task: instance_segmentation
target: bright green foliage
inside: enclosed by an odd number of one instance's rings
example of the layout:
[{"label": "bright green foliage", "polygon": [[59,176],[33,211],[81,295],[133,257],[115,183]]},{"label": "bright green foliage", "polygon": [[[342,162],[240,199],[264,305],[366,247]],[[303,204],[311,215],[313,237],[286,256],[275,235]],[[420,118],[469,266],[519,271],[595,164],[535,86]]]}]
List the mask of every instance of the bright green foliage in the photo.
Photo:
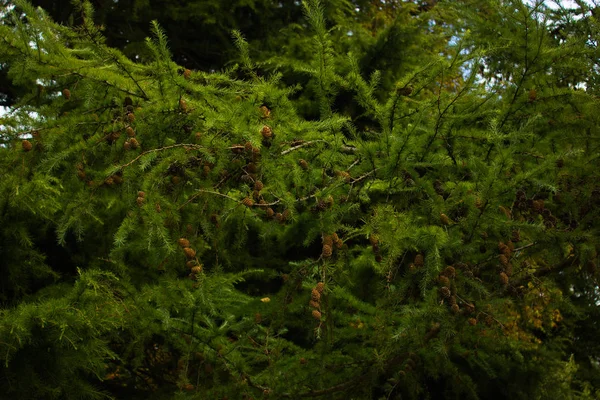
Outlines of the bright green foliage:
[{"label": "bright green foliage", "polygon": [[222,72],[189,71],[172,62],[168,38],[156,22],[146,43],[148,58],[137,64],[106,45],[87,2],[79,5],[83,23],[73,30],[53,23],[42,11],[19,0],[8,24],[0,26],[0,52],[10,65],[11,80],[32,89],[2,121],[2,214],[0,348],[2,359],[0,391],[14,398],[300,398],[304,397],[373,399],[464,398],[597,398],[599,350],[593,339],[598,295],[599,218],[597,78],[594,16],[589,16],[561,40],[553,32],[565,15],[516,1],[439,3],[434,8],[372,2],[361,6],[381,27],[365,28],[366,21],[332,13],[317,0],[303,2],[306,25],[278,56],[256,60],[242,30],[232,32],[240,63]]}]

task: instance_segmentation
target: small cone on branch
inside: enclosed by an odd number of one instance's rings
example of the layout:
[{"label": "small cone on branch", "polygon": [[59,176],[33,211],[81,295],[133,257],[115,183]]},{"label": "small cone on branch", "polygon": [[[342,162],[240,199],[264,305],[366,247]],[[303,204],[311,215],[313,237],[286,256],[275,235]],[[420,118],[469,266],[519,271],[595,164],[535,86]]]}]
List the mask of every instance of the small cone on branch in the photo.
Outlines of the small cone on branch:
[{"label": "small cone on branch", "polygon": [[65,88],[64,90],[63,88],[62,94],[65,99],[68,100],[71,98],[71,94],[70,90]]},{"label": "small cone on branch", "polygon": [[259,109],[261,112],[261,117],[265,119],[270,118],[271,112],[269,109],[269,108],[264,105],[262,105]]},{"label": "small cone on branch", "polygon": [[449,288],[445,286],[441,288],[440,291],[443,296],[443,297],[448,298],[451,296],[451,292]]},{"label": "small cone on branch", "polygon": [[406,87],[399,88],[397,89],[397,93],[401,96],[408,96],[413,93],[413,88],[410,86],[404,86]]},{"label": "small cone on branch", "polygon": [[272,218],[274,215],[275,214],[273,209],[269,207],[266,210],[266,215],[268,218]]},{"label": "small cone on branch", "polygon": [[468,322],[471,326],[475,326],[477,323],[477,319],[473,318],[469,318],[468,321]]},{"label": "small cone on branch", "polygon": [[180,99],[179,102],[179,106],[182,111],[186,112],[188,108],[187,102],[183,99]]},{"label": "small cone on branch", "polygon": [[320,300],[321,295],[319,291],[315,288],[313,288],[311,292],[311,299],[316,302],[319,302]]},{"label": "small cone on branch", "polygon": [[268,139],[272,138],[273,135],[272,130],[270,127],[265,125],[261,130],[261,136],[262,134],[263,138]]},{"label": "small cone on branch", "polygon": [[201,273],[203,268],[202,267],[201,265],[198,265],[191,268],[191,273],[196,274],[197,274]]},{"label": "small cone on branch", "polygon": [[505,272],[501,272],[499,275],[500,279],[500,281],[503,285],[507,285],[509,281],[509,277],[508,276]]},{"label": "small cone on branch", "polygon": [[454,267],[453,266],[450,266],[446,267],[443,274],[448,277],[450,278],[454,278],[456,275],[456,271]]},{"label": "small cone on branch", "polygon": [[310,306],[317,309],[320,308],[320,304],[319,303],[314,301],[315,300],[310,300],[309,305]]},{"label": "small cone on branch", "polygon": [[137,197],[136,202],[140,207],[142,206],[144,202],[144,198],[142,197]]},{"label": "small cone on branch", "polygon": [[458,304],[453,304],[451,307],[451,309],[454,314],[458,314],[460,310],[460,306],[459,308]]},{"label": "small cone on branch", "polygon": [[325,286],[326,285],[322,282],[318,282],[316,286],[315,285],[315,289],[320,293],[323,293]]},{"label": "small cone on branch", "polygon": [[329,245],[323,245],[322,252],[323,257],[327,258],[331,257],[332,253],[332,247]]},{"label": "small cone on branch", "polygon": [[247,197],[242,200],[242,204],[243,204],[247,207],[251,207],[254,203],[254,201],[248,197]]},{"label": "small cone on branch", "polygon": [[131,112],[127,114],[127,120],[129,123],[133,123],[135,120],[135,115]]},{"label": "small cone on branch", "polygon": [[130,137],[135,137],[136,134],[134,129],[130,126],[129,125],[126,129],[127,136]]},{"label": "small cone on branch", "polygon": [[31,142],[27,140],[23,140],[22,143],[22,147],[23,151],[27,152],[31,151],[32,147],[33,147]]},{"label": "small cone on branch", "polygon": [[183,250],[185,254],[188,259],[192,259],[195,257],[196,253],[197,252],[193,249],[189,247],[187,247],[183,249]]},{"label": "small cone on branch", "polygon": [[418,254],[415,256],[414,263],[416,267],[422,267],[424,264],[424,259],[422,254]]},{"label": "small cone on branch", "polygon": [[144,194],[146,193],[142,191],[138,191],[138,197],[140,197],[144,198],[146,194]]},{"label": "small cone on branch", "polygon": [[372,246],[375,246],[379,244],[379,237],[376,235],[375,234],[371,234],[369,237],[369,241]]},{"label": "small cone on branch", "polygon": [[186,267],[190,268],[190,269],[196,266],[197,264],[198,263],[194,260],[191,260],[186,262]]},{"label": "small cone on branch", "polygon": [[185,79],[189,79],[191,76],[191,70],[189,69],[185,69],[183,73],[183,76]]},{"label": "small cone on branch", "polygon": [[320,321],[322,316],[322,314],[317,310],[313,310],[312,313],[313,318],[315,318],[315,319]]},{"label": "small cone on branch", "polygon": [[520,232],[521,231],[515,230],[512,231],[511,240],[513,242],[517,242],[521,241]]},{"label": "small cone on branch", "polygon": [[299,162],[300,167],[305,170],[308,169],[308,162],[306,160],[302,159],[300,159]]},{"label": "small cone on branch", "polygon": [[530,89],[528,93],[528,101],[531,102],[535,101],[537,98],[537,91],[534,89]]},{"label": "small cone on branch", "polygon": [[446,215],[446,214],[442,213],[440,215],[440,221],[445,225],[449,225],[451,222],[450,218]]},{"label": "small cone on branch", "polygon": [[184,238],[180,238],[179,240],[178,238],[178,245],[183,248],[189,247],[190,245],[190,243],[188,239]]},{"label": "small cone on branch", "polygon": [[475,206],[476,208],[481,210],[481,209],[483,206],[483,202],[481,198],[477,198],[475,201]]},{"label": "small cone on branch", "polygon": [[439,277],[439,282],[441,285],[446,287],[450,285],[450,281],[448,277],[443,275]]}]

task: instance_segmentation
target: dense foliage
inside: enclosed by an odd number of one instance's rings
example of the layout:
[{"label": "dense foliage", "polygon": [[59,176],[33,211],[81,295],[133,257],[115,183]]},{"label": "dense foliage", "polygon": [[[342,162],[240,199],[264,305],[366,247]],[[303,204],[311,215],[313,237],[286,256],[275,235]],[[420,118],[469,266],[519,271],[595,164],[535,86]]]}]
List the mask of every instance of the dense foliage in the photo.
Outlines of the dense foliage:
[{"label": "dense foliage", "polygon": [[[174,62],[169,40],[157,22],[151,24],[151,37],[125,55],[109,45],[89,2],[75,3],[73,27],[54,23],[43,10],[21,0],[6,8],[0,31],[0,52],[12,86],[21,91],[9,113],[1,117],[0,256],[0,392],[14,399],[65,398],[333,398],[337,399],[502,398],[598,398],[600,349],[597,342],[600,187],[599,183],[598,28],[594,10],[581,3],[577,10],[550,9],[542,2],[524,4],[521,0],[429,2],[305,1],[294,9],[296,23],[264,43],[245,30],[234,30],[229,40],[237,52],[224,52],[223,70],[189,69]],[[281,28],[271,1],[237,2],[273,12],[273,29]]]}]

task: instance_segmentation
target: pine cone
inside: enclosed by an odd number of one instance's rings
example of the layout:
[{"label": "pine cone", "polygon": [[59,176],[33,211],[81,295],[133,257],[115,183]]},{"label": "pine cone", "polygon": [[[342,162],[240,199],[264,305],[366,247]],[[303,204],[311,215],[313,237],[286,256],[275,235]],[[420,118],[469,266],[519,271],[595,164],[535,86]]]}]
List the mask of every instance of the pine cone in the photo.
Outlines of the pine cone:
[{"label": "pine cone", "polygon": [[537,98],[537,91],[534,89],[530,89],[528,93],[528,101],[531,102],[535,101]]},{"label": "pine cone", "polygon": [[144,198],[146,194],[144,194],[146,193],[142,191],[138,191],[138,197],[140,197]]},{"label": "pine cone", "polygon": [[443,296],[443,297],[447,298],[451,296],[451,292],[449,288],[445,286],[443,287],[441,287],[440,292]]},{"label": "pine cone", "polygon": [[479,198],[478,197],[475,201],[475,207],[480,210],[483,206],[483,200]]},{"label": "pine cone", "polygon": [[261,130],[261,136],[262,134],[263,138],[268,139],[272,138],[273,134],[272,133],[272,129],[268,126],[265,125]]},{"label": "pine cone", "polygon": [[309,302],[309,306],[313,308],[319,309],[320,307],[320,306],[319,302],[313,301],[315,300],[310,300]]},{"label": "pine cone", "polygon": [[329,245],[323,245],[322,252],[322,254],[324,258],[327,258],[331,257],[332,253],[332,247]]},{"label": "pine cone", "polygon": [[134,113],[130,112],[129,112],[126,117],[127,117],[127,121],[130,123],[133,123],[135,121],[135,117]]},{"label": "pine cone", "polygon": [[135,137],[136,134],[134,129],[130,126],[129,125],[126,129],[126,134],[127,132],[128,137]]},{"label": "pine cone", "polygon": [[424,264],[424,258],[422,254],[418,254],[415,256],[414,263],[416,267],[422,267]]},{"label": "pine cone", "polygon": [[194,260],[191,260],[186,262],[186,267],[190,268],[190,269],[196,266],[197,264],[198,263]]},{"label": "pine cone", "polygon": [[139,147],[139,143],[136,138],[131,138],[129,141],[130,145],[132,149],[137,149]]},{"label": "pine cone", "polygon": [[178,245],[183,248],[189,247],[190,245],[190,243],[188,239],[184,238],[180,238],[179,240],[178,238]]},{"label": "pine cone", "polygon": [[319,291],[315,288],[313,288],[311,292],[311,299],[316,302],[319,302],[320,300],[321,295]]},{"label": "pine cone", "polygon": [[449,278],[443,275],[438,278],[439,283],[443,286],[447,286],[446,287],[450,285],[450,281]]},{"label": "pine cone", "polygon": [[315,318],[315,319],[320,321],[322,316],[322,314],[317,310],[313,310],[312,313],[313,318]]},{"label": "pine cone", "polygon": [[261,112],[261,117],[265,119],[270,118],[271,110],[270,112],[269,108],[264,105],[262,105],[259,109]]},{"label": "pine cone", "polygon": [[473,318],[469,318],[468,321],[468,322],[471,326],[475,326],[477,323],[477,319]]},{"label": "pine cone", "polygon": [[315,288],[319,293],[323,293],[325,286],[326,285],[322,282],[318,282],[315,287]]},{"label": "pine cone", "polygon": [[191,70],[189,69],[185,69],[183,73],[184,80],[185,79],[189,79],[191,76]]},{"label": "pine cone", "polygon": [[513,242],[517,242],[521,241],[520,232],[521,231],[515,230],[512,231],[511,240]]},{"label": "pine cone", "polygon": [[436,180],[433,185],[434,187],[435,192],[439,195],[443,195],[444,194],[444,190],[442,182],[440,180]]},{"label": "pine cone", "polygon": [[254,202],[253,200],[247,197],[242,200],[242,204],[246,206],[246,207],[250,207],[253,206]]},{"label": "pine cone", "polygon": [[28,152],[33,148],[31,147],[33,147],[31,142],[27,140],[23,140],[22,143],[22,147],[23,151]]},{"label": "pine cone", "polygon": [[254,185],[254,190],[258,191],[260,192],[264,187],[263,183],[260,181],[256,181]]},{"label": "pine cone", "polygon": [[501,264],[504,266],[508,265],[509,262],[507,257],[503,254],[502,255],[498,255],[500,256],[498,257]]},{"label": "pine cone", "polygon": [[408,96],[413,93],[413,88],[409,86],[404,86],[406,87],[399,88],[396,90],[399,96]]},{"label": "pine cone", "polygon": [[180,99],[179,102],[179,107],[180,107],[182,111],[186,112],[188,108],[187,103],[184,99]]},{"label": "pine cone", "polygon": [[375,234],[371,234],[369,237],[369,241],[372,246],[375,246],[379,244],[379,237],[376,235]]},{"label": "pine cone", "polygon": [[272,218],[274,215],[274,210],[272,208],[268,207],[266,210],[266,214],[267,218]]},{"label": "pine cone", "polygon": [[203,269],[201,265],[198,265],[191,268],[191,272],[194,274],[198,274],[202,272]]},{"label": "pine cone", "polygon": [[499,275],[500,279],[500,281],[503,285],[507,285],[509,281],[509,277],[508,276],[505,272],[501,272]]},{"label": "pine cone", "polygon": [[453,304],[451,307],[451,309],[454,314],[458,314],[460,311],[460,306],[459,308],[458,304]]},{"label": "pine cone", "polygon": [[193,249],[189,247],[185,247],[187,248],[183,248],[183,250],[185,254],[188,259],[192,259],[195,258],[196,254],[196,251]]},{"label": "pine cone", "polygon": [[308,169],[308,162],[306,160],[302,159],[300,159],[299,162],[300,167],[305,170]]},{"label": "pine cone", "polygon": [[71,94],[70,90],[65,88],[65,90],[64,88],[62,92],[63,98],[64,96],[66,100],[69,100],[71,98]]},{"label": "pine cone", "polygon": [[322,239],[323,245],[332,246],[333,244],[333,239],[332,235],[324,235]]},{"label": "pine cone", "polygon": [[451,222],[450,218],[445,214],[443,213],[440,214],[440,219],[443,225],[449,225]]},{"label": "pine cone", "polygon": [[141,207],[142,206],[144,202],[144,198],[142,197],[137,197],[136,201],[138,205],[139,206]]},{"label": "pine cone", "polygon": [[448,277],[450,278],[454,278],[456,275],[456,271],[454,267],[452,266],[447,266],[445,269],[443,274]]}]

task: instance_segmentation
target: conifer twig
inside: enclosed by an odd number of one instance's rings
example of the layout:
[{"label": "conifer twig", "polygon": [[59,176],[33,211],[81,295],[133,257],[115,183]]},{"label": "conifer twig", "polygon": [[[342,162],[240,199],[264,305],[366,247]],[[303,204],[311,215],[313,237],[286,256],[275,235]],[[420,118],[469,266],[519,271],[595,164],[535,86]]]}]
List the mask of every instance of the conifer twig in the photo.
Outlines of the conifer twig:
[{"label": "conifer twig", "polygon": [[281,154],[282,156],[287,154],[291,152],[307,146],[309,146],[315,143],[319,142],[323,142],[328,143],[324,140],[320,139],[319,140],[315,140],[302,143],[296,146],[290,148],[281,152]]},{"label": "conifer twig", "polygon": [[119,167],[120,171],[132,165],[142,157],[147,154],[158,152],[175,148],[184,147],[192,148],[197,149],[201,149],[205,147],[195,144],[188,144],[183,143],[179,144],[176,144],[159,148],[148,150],[141,153],[131,161]]}]

